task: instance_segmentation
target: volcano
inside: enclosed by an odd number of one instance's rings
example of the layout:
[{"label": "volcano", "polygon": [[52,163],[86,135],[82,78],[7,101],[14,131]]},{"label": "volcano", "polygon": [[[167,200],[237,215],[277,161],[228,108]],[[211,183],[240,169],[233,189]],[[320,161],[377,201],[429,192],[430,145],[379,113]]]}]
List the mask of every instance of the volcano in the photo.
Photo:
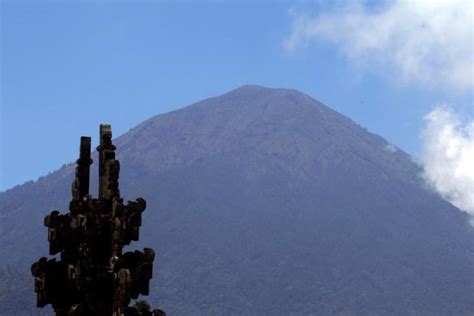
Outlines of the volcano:
[{"label": "volcano", "polygon": [[[474,231],[467,214],[444,200],[424,184],[420,168],[408,154],[321,103],[296,90],[244,86],[226,94],[201,101],[179,110],[152,117],[114,140],[121,165],[120,186],[125,199],[140,196],[147,200],[138,248],[148,246],[156,250],[155,270],[148,299],[152,305],[159,306],[172,315],[471,315],[474,311]],[[42,218],[55,208],[66,212],[71,193],[70,185],[74,177],[74,164],[68,164],[47,176],[0,193],[0,299],[2,315],[22,315],[36,312],[32,277],[28,268],[38,257],[47,253],[47,231]],[[91,179],[96,179],[97,170],[92,169]],[[92,192],[97,192],[97,184],[92,183]]]}]

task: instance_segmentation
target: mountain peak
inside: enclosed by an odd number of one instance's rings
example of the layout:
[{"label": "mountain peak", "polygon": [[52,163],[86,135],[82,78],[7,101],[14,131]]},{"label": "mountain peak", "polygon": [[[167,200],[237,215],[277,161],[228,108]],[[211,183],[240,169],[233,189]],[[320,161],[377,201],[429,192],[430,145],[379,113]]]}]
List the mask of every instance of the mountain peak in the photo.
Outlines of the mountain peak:
[{"label": "mountain peak", "polygon": [[295,89],[266,87],[259,85],[250,84],[246,84],[239,87],[224,94],[224,95],[233,94],[243,95],[250,94],[267,94],[265,95],[278,94],[276,95],[288,94],[299,95],[307,97],[308,96],[304,93]]},{"label": "mountain peak", "polygon": [[240,113],[233,113],[238,116],[248,114],[249,118],[257,113],[271,113],[278,112],[284,116],[291,116],[303,111],[334,112],[330,114],[337,113],[300,91],[292,89],[280,88],[273,88],[249,84],[240,87],[223,94],[200,101],[189,106],[173,112],[174,113],[182,111],[206,111],[210,113],[214,111],[237,111]]}]

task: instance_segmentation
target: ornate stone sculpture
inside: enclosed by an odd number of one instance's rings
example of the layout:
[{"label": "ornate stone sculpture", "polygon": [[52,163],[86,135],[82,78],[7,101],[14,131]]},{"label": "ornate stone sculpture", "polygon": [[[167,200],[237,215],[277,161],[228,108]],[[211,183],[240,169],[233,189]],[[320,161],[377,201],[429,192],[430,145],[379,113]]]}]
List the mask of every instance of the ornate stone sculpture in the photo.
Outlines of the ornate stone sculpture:
[{"label": "ornate stone sculpture", "polygon": [[128,306],[131,300],[149,294],[149,283],[152,275],[155,252],[149,248],[138,251],[122,253],[123,247],[139,239],[139,230],[146,203],[142,197],[124,204],[120,194],[118,181],[120,168],[120,163],[115,158],[115,147],[112,143],[112,134],[110,125],[100,125],[100,144],[97,148],[99,156],[99,196],[96,200],[89,195],[89,176],[91,161],[91,137],[81,137],[80,157],[77,161],[76,172],[72,187],[72,199],[69,206],[69,213],[62,215],[55,209],[45,219],[44,223],[48,228],[49,254],[54,255],[60,253],[61,260],[43,258],[32,265],[32,273],[35,278],[35,291],[37,295],[37,307],[43,307],[50,303],[57,315],[166,315],[162,310],[148,311]]}]

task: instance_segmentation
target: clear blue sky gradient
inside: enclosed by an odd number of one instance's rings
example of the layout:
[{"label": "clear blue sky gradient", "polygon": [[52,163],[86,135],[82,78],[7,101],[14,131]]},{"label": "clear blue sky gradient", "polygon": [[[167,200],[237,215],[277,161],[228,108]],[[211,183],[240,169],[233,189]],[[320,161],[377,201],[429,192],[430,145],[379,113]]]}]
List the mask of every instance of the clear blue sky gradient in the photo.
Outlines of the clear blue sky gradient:
[{"label": "clear blue sky gradient", "polygon": [[351,64],[336,46],[320,41],[305,49],[292,53],[285,52],[282,42],[291,30],[290,8],[315,12],[325,9],[322,3],[245,1],[226,3],[217,1],[196,3],[148,2],[68,2],[53,1],[47,2],[1,1],[1,132],[0,191],[46,174],[77,158],[80,135],[91,135],[96,145],[99,123],[112,123],[115,137],[122,134],[149,117],[182,107],[205,98],[221,94],[245,84],[298,89],[342,113],[403,149],[416,156],[420,146],[419,133],[422,126],[422,118],[434,106],[443,102],[462,105],[472,103],[472,96],[449,95],[445,92],[404,86],[389,78],[383,69],[361,70]]}]

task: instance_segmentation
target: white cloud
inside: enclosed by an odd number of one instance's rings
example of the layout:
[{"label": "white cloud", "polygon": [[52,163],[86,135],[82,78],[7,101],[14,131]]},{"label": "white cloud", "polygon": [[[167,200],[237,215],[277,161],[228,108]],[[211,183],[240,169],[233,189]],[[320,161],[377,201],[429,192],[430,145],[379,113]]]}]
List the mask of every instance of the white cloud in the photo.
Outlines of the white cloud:
[{"label": "white cloud", "polygon": [[284,42],[284,47],[289,51],[293,51],[317,39],[323,39],[339,45],[348,57],[359,65],[373,66],[375,62],[380,66],[387,66],[400,79],[408,83],[438,88],[442,87],[464,91],[474,88],[474,0],[394,0],[386,3],[383,7],[370,10],[358,1],[349,1],[337,10],[323,12],[316,17],[303,13],[291,12],[293,24],[291,34]]},{"label": "white cloud", "polygon": [[[450,92],[472,93],[474,86],[474,0],[390,0],[380,5],[369,8],[360,1],[346,1],[332,10],[324,10],[316,16],[300,12],[292,11],[292,30],[289,36],[284,42],[284,46],[290,53],[317,40],[323,40],[336,44],[355,65],[375,71],[384,72],[408,84],[446,90]],[[424,165],[424,177],[427,183],[453,204],[471,214],[474,227],[474,122],[462,123],[459,117],[446,106],[439,106],[425,117],[421,160]],[[394,147],[387,146],[385,150],[392,151]]]},{"label": "white cloud", "polygon": [[474,217],[474,122],[467,123],[463,126],[458,116],[451,110],[444,106],[438,107],[425,117],[426,125],[423,134],[423,139],[424,143],[423,147],[422,158],[424,162],[424,175],[427,182],[431,185],[448,200],[458,207],[468,212]]},{"label": "white cloud", "polygon": [[384,148],[384,150],[390,153],[394,153],[398,151],[398,149],[392,144],[387,144]]}]

